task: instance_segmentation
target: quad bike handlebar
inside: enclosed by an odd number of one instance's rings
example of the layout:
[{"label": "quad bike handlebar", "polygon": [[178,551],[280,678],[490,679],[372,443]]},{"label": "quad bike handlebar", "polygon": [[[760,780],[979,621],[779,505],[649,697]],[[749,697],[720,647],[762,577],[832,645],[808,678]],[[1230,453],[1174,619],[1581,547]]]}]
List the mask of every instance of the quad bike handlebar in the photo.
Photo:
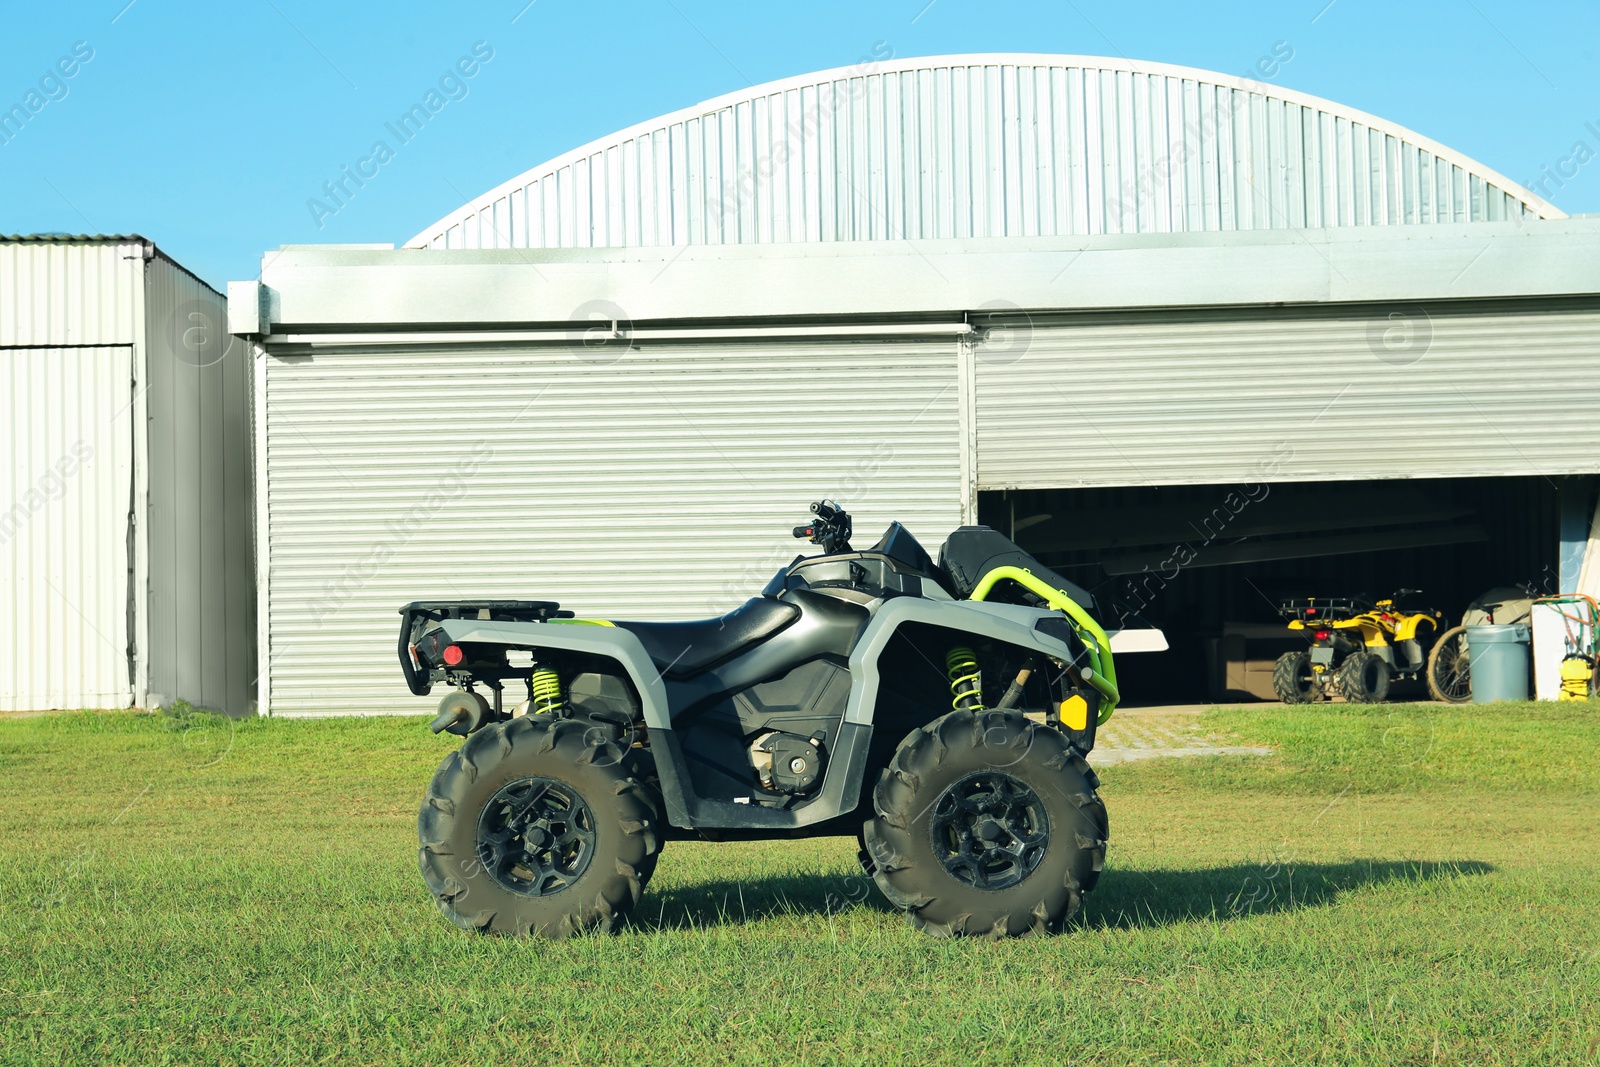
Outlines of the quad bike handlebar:
[{"label": "quad bike handlebar", "polygon": [[852,534],[852,520],[849,514],[835,502],[826,499],[810,504],[810,509],[816,517],[811,523],[793,527],[794,538],[804,538],[822,547],[824,552],[829,555],[850,551],[849,539]]}]

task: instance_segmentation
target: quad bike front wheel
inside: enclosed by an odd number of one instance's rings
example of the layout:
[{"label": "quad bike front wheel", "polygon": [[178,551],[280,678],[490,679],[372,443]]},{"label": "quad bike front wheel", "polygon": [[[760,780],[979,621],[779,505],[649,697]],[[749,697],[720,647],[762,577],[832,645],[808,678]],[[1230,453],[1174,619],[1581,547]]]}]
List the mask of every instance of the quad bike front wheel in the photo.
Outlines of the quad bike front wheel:
[{"label": "quad bike front wheel", "polygon": [[1426,680],[1430,694],[1436,699],[1445,702],[1460,704],[1471,701],[1470,667],[1466,626],[1457,626],[1440,635],[1429,652],[1426,668]]},{"label": "quad bike front wheel", "polygon": [[1387,697],[1391,679],[1388,665],[1383,659],[1369,651],[1359,650],[1350,654],[1338,668],[1337,677],[1340,689],[1347,701],[1354,703],[1382,703]]},{"label": "quad bike front wheel", "polygon": [[420,869],[443,914],[463,929],[506,935],[562,938],[590,930],[610,931],[636,906],[660,849],[656,808],[646,788],[634,776],[622,748],[579,721],[527,716],[484,727],[444,760],[431,781],[418,821]]},{"label": "quad bike front wheel", "polygon": [[911,733],[901,744],[874,789],[874,816],[864,823],[863,838],[873,878],[890,902],[904,910],[913,926],[937,937],[975,935],[992,938],[1058,931],[1078,909],[1102,870],[1109,828],[1095,773],[1059,731],[1031,722],[1013,711],[954,711]]},{"label": "quad bike front wheel", "polygon": [[1309,651],[1303,649],[1284,653],[1279,657],[1274,666],[1273,677],[1273,688],[1279,699],[1287,704],[1313,703],[1323,699],[1323,680],[1314,672]]}]

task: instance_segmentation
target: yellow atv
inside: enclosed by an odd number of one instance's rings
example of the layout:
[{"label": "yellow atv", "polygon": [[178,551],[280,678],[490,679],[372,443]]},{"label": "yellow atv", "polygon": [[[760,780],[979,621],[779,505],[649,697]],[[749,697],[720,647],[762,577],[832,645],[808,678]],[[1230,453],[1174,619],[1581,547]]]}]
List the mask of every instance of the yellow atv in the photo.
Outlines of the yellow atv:
[{"label": "yellow atv", "polygon": [[1387,599],[1370,604],[1355,598],[1305,598],[1284,600],[1279,609],[1289,619],[1288,628],[1307,636],[1309,648],[1286,653],[1274,664],[1274,692],[1286,703],[1310,703],[1336,693],[1355,703],[1380,703],[1386,698],[1392,679],[1417,679],[1426,665],[1422,642],[1437,633],[1442,613],[1401,603],[1419,595],[1419,590],[1401,589]]}]

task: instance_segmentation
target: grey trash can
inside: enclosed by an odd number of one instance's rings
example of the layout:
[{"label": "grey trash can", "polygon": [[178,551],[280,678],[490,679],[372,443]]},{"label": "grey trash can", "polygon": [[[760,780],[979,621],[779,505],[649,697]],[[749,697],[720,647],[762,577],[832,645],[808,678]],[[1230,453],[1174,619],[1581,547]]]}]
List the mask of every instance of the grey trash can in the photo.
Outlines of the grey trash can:
[{"label": "grey trash can", "polygon": [[1472,702],[1479,703],[1509,700],[1527,700],[1530,696],[1531,629],[1524,624],[1470,626],[1466,631],[1466,640],[1470,655],[1470,684]]}]

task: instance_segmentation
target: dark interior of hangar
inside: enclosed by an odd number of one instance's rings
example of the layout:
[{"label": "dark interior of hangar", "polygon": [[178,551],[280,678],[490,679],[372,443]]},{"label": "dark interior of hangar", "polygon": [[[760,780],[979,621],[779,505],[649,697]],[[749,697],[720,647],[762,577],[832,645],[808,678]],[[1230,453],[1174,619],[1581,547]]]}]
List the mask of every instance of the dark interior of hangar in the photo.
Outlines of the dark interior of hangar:
[{"label": "dark interior of hangar", "polygon": [[[994,491],[980,494],[980,521],[1010,534],[1025,550],[1095,593],[1099,618],[1107,628],[1149,625],[1163,629],[1170,647],[1167,652],[1128,654],[1118,664],[1128,705],[1269,700],[1271,660],[1305,640],[1289,632],[1277,608],[1284,597],[1346,596],[1378,599],[1404,587],[1416,590],[1454,626],[1471,600],[1493,587],[1524,583],[1544,593],[1559,592],[1563,513],[1583,516],[1585,533],[1592,503],[1593,479],[1529,477]],[[1421,683],[1395,687],[1394,697],[1425,699]]]}]

